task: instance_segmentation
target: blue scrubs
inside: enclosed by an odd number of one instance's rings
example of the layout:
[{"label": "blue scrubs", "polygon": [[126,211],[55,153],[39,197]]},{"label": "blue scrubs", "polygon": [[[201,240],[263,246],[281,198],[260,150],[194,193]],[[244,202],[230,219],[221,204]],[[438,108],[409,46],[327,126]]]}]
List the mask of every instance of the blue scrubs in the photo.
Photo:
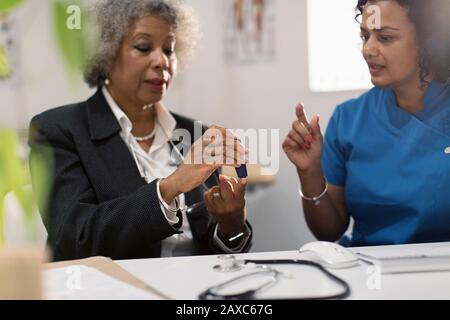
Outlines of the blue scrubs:
[{"label": "blue scrubs", "polygon": [[325,137],[322,164],[325,175],[329,183],[345,188],[345,202],[349,213],[354,219],[354,229],[350,238],[341,239],[342,245],[355,246],[450,241],[450,154],[448,154],[450,145],[450,86],[433,81],[426,90],[423,110],[416,114],[410,114],[397,105],[393,90],[376,87],[356,99],[345,102],[337,107],[328,125]]}]

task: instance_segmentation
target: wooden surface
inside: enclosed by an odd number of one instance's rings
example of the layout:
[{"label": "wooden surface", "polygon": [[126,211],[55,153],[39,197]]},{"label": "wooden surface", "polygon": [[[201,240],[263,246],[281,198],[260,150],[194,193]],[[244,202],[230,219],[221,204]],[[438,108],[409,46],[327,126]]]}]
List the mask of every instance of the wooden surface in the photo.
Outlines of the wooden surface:
[{"label": "wooden surface", "polygon": [[41,266],[45,255],[40,249],[32,248],[17,248],[8,248],[0,249],[0,300],[38,300],[42,299],[42,285]]},{"label": "wooden surface", "polygon": [[[261,166],[257,165],[247,165],[248,180],[248,184],[256,184],[267,185],[274,184],[276,181],[276,176],[274,175],[262,175],[261,172]],[[222,169],[222,174],[231,177],[237,177],[236,172],[234,167],[228,166],[223,166]]]}]

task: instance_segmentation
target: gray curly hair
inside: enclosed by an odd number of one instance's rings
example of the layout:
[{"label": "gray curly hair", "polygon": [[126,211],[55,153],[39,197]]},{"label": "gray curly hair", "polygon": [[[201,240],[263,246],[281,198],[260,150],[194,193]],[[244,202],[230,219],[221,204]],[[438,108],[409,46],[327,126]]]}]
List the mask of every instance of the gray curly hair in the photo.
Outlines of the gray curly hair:
[{"label": "gray curly hair", "polygon": [[97,29],[95,50],[90,58],[89,58],[84,71],[84,78],[87,84],[91,87],[97,87],[103,85],[122,42],[129,30],[130,25],[137,20],[145,16],[154,15],[164,18],[171,24],[175,31],[176,43],[175,51],[181,68],[185,65],[188,59],[192,56],[193,50],[199,38],[199,24],[197,15],[193,9],[180,0],[102,0],[95,4],[93,9],[96,15]]}]

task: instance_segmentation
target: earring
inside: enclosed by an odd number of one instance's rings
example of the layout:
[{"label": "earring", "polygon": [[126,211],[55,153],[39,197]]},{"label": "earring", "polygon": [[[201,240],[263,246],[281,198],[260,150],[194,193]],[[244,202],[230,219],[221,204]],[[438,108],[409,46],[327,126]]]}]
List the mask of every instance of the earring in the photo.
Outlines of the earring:
[{"label": "earring", "polygon": [[108,78],[106,78],[104,83],[106,86],[110,85],[110,82]]}]

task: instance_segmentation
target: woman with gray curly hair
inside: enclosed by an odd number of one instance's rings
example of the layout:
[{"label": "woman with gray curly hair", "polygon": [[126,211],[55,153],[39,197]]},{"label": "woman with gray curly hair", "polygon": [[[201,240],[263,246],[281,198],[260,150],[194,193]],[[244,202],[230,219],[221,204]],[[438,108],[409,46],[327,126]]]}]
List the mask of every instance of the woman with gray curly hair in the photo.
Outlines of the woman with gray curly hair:
[{"label": "woman with gray curly hair", "polygon": [[[32,158],[50,147],[54,155],[54,173],[50,200],[47,208],[41,208],[55,260],[75,259],[98,255],[121,259],[215,253],[231,253],[248,251],[251,244],[251,227],[246,221],[245,204],[245,179],[232,179],[216,174],[219,167],[224,163],[238,167],[245,163],[247,150],[229,130],[216,125],[209,128],[199,127],[192,119],[169,112],[161,103],[177,72],[179,58],[183,65],[191,53],[197,38],[198,26],[194,12],[180,1],[160,0],[104,0],[97,5],[98,27],[98,46],[85,71],[86,82],[92,87],[98,87],[97,92],[87,101],[50,110],[34,117],[31,124],[30,146]],[[197,131],[201,132],[200,137],[194,137]],[[205,159],[204,154],[210,155],[211,159]]]}]

